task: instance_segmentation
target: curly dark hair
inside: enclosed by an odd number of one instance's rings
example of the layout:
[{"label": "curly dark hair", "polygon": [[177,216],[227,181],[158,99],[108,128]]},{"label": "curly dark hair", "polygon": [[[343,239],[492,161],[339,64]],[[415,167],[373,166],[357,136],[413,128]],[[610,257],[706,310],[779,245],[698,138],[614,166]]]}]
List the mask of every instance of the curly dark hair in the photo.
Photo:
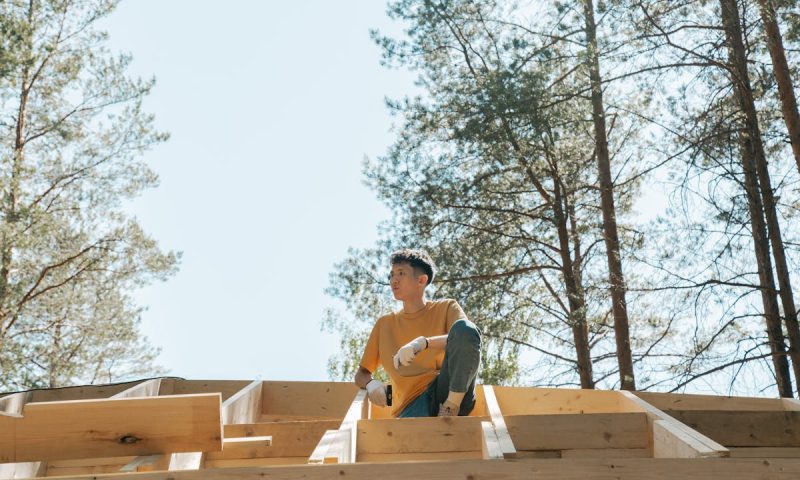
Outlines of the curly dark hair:
[{"label": "curly dark hair", "polygon": [[413,268],[416,273],[421,274],[427,274],[427,286],[432,283],[437,267],[427,252],[421,249],[401,249],[391,254],[390,259],[390,264],[393,265],[401,263],[407,263]]}]

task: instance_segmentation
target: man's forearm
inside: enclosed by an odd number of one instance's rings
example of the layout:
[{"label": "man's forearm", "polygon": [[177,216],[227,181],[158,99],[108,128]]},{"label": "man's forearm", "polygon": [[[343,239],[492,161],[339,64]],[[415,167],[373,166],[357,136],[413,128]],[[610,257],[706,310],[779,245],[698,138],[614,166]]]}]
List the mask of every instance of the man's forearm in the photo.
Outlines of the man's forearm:
[{"label": "man's forearm", "polygon": [[367,383],[368,383],[372,380],[372,376],[370,371],[360,366],[356,373],[354,381],[358,387],[362,388],[366,388]]},{"label": "man's forearm", "polygon": [[441,335],[439,336],[427,337],[428,345],[428,349],[443,349],[446,347],[448,335]]}]

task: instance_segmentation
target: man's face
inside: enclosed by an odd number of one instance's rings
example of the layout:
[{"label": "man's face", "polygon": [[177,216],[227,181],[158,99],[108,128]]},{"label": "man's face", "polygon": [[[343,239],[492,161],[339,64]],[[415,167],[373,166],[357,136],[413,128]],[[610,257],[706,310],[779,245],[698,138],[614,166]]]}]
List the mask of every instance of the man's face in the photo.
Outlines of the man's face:
[{"label": "man's face", "polygon": [[391,272],[389,276],[390,284],[395,299],[401,301],[408,300],[420,295],[424,289],[426,280],[424,276],[416,274],[410,264],[404,263],[399,263],[392,266]]}]

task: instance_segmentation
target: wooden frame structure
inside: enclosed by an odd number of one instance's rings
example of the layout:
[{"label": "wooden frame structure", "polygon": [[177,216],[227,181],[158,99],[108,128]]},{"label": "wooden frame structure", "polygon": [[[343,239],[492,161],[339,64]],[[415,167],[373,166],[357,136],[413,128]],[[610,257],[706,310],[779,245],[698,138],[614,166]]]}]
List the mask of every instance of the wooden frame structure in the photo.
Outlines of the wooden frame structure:
[{"label": "wooden frame structure", "polygon": [[800,478],[800,403],[795,400],[562,389],[479,386],[477,405],[469,417],[390,419],[388,409],[371,405],[364,391],[347,382],[209,381],[160,378],[129,383],[0,394],[0,479],[48,477],[162,480],[229,478],[325,478],[336,476],[398,478],[469,478],[529,476],[570,479],[575,478]]}]

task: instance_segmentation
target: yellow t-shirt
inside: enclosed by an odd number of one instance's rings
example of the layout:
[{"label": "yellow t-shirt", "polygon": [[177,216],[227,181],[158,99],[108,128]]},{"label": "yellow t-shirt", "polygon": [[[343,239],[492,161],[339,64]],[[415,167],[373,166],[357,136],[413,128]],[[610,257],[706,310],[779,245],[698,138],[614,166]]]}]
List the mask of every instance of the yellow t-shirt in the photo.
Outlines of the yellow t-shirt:
[{"label": "yellow t-shirt", "polygon": [[363,355],[360,362],[360,366],[374,373],[380,364],[389,375],[393,389],[392,415],[396,416],[412,401],[427,388],[431,381],[436,377],[444,359],[445,349],[427,349],[417,355],[411,364],[398,370],[394,368],[392,359],[398,349],[419,336],[429,337],[447,334],[455,321],[466,318],[464,312],[455,300],[447,299],[428,302],[422,310],[413,314],[408,314],[401,311],[380,317],[374,326],[370,335]]}]

